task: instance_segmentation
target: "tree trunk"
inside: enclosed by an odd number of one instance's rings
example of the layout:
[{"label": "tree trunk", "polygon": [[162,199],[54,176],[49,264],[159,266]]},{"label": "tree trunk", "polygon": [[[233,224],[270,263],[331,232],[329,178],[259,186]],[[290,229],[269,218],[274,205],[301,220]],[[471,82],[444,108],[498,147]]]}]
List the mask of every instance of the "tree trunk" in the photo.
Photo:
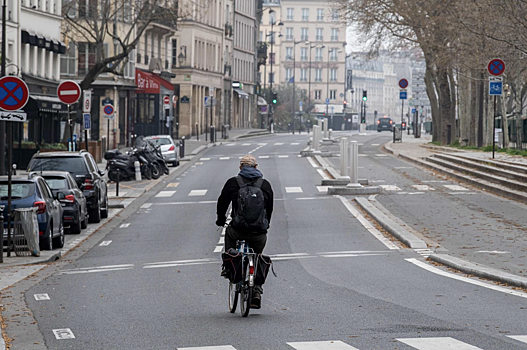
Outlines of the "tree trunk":
[{"label": "tree trunk", "polygon": [[435,88],[432,69],[427,64],[426,67],[424,80],[425,82],[427,94],[430,102],[432,115],[432,128],[433,128],[432,132],[433,138],[432,136],[432,141],[437,141],[438,139],[439,110],[438,105],[438,101]]},{"label": "tree trunk", "polygon": [[452,125],[451,121],[452,111],[452,104],[450,86],[448,76],[448,72],[446,68],[440,67],[438,72],[439,94],[439,105],[441,124],[439,133],[441,145],[445,145],[453,142],[453,136],[455,135],[452,130],[455,130],[455,125]]}]

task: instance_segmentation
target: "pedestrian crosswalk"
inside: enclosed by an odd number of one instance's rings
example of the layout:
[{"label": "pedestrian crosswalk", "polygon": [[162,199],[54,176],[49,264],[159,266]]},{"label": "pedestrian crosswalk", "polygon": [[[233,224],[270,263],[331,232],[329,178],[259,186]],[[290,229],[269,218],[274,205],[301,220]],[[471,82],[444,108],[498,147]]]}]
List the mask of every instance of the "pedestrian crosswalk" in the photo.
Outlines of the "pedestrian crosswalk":
[{"label": "pedestrian crosswalk", "polygon": [[[424,337],[420,338],[396,338],[390,341],[390,343],[394,342],[407,345],[413,349],[422,350],[484,350],[482,348],[458,339],[450,337]],[[381,346],[378,341],[374,344],[359,348],[339,340],[327,340],[325,341],[284,342],[290,349],[303,350],[363,350],[377,348]],[[216,346],[186,347],[179,347],[175,350],[237,350],[237,348],[231,345],[218,345]],[[505,336],[511,339],[518,341],[518,346],[521,343],[527,344],[527,336]]]}]

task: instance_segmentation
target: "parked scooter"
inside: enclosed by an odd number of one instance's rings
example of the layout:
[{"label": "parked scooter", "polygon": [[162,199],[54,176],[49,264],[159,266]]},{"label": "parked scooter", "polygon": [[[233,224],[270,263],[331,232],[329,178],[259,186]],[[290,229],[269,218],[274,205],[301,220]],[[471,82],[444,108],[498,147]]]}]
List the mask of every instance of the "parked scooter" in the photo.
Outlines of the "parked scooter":
[{"label": "parked scooter", "polygon": [[137,160],[140,164],[141,174],[144,179],[151,179],[152,175],[148,160],[135,149],[132,149],[128,154],[124,154],[115,148],[114,150],[110,150],[105,153],[104,157],[107,161],[107,167],[106,167],[109,179],[115,182],[119,179],[119,181],[127,181],[135,179],[135,163]]},{"label": "parked scooter", "polygon": [[150,165],[152,173],[152,178],[155,179],[159,178],[163,173],[168,174],[169,170],[167,165],[161,153],[156,151],[156,146],[150,142],[146,140],[141,136],[136,139],[136,146],[141,154],[147,159]]}]

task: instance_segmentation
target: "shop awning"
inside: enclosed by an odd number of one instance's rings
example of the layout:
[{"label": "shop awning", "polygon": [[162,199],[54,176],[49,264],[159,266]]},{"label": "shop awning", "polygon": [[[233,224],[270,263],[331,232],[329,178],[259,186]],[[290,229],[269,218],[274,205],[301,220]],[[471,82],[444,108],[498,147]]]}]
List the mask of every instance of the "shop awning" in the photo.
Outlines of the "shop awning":
[{"label": "shop awning", "polygon": [[67,106],[60,101],[58,97],[46,95],[37,95],[31,94],[30,99],[36,100],[39,111],[48,112],[67,113]]},{"label": "shop awning", "polygon": [[237,93],[238,93],[239,97],[243,98],[248,99],[248,95],[249,96],[245,91],[236,88],[232,90]]},{"label": "shop awning", "polygon": [[174,85],[156,74],[148,72],[138,69],[136,69],[136,77],[135,81],[137,88],[136,93],[159,94],[161,90],[161,86],[172,91],[174,90]]}]

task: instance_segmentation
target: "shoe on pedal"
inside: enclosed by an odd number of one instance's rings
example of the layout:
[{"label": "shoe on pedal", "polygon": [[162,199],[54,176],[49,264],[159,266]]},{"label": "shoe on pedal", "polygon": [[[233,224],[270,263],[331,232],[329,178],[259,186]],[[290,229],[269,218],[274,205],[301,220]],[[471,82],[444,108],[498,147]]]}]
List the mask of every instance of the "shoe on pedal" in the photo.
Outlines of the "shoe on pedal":
[{"label": "shoe on pedal", "polygon": [[254,293],[252,299],[250,307],[254,309],[260,309],[261,307],[261,294],[259,293]]}]

